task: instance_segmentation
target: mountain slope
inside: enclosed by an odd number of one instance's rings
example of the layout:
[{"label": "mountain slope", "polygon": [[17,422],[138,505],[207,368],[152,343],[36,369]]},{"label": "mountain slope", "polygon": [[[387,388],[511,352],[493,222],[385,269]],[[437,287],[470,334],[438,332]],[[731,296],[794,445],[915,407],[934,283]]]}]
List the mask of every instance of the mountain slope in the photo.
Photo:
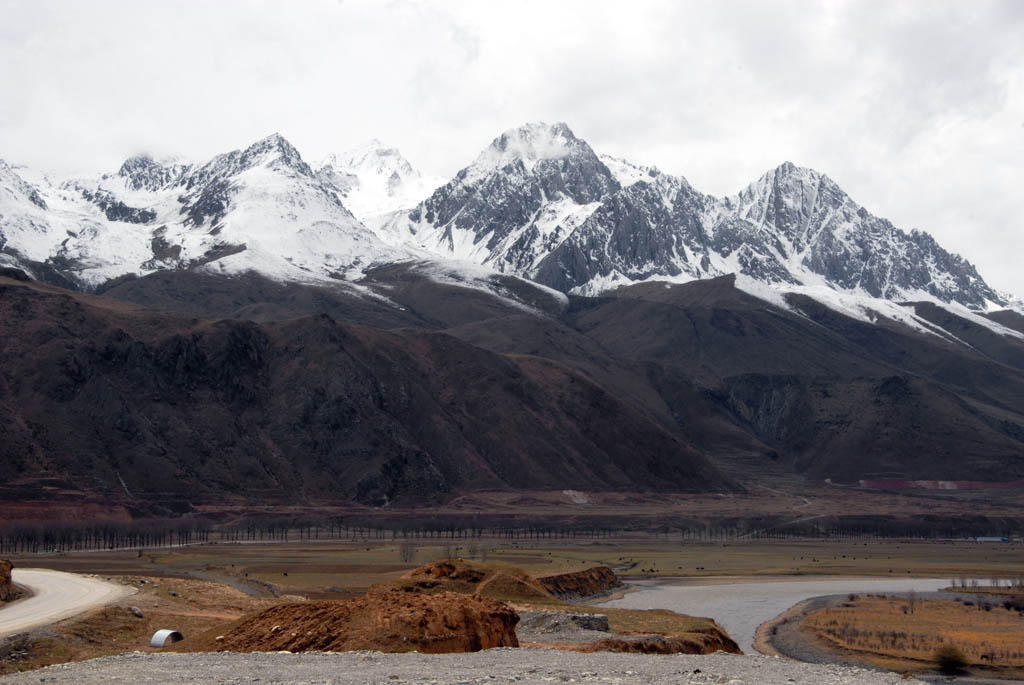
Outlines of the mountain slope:
[{"label": "mountain slope", "polygon": [[1024,476],[1024,341],[1002,335],[970,319],[937,319],[942,309],[921,312],[971,342],[971,347],[898,323],[871,324],[842,314],[811,299],[794,295],[789,308],[773,306],[736,288],[731,277],[678,285],[640,284],[601,298],[572,297],[568,303],[511,276],[503,297],[477,286],[436,279],[430,269],[398,265],[372,270],[360,287],[389,293],[387,300],[322,286],[284,284],[250,274],[228,277],[199,272],[162,272],[116,284],[102,296],[75,294],[39,284],[0,280],[0,364],[0,445],[13,474],[0,497],[46,497],[39,484],[62,472],[80,489],[123,502],[125,482],[139,510],[176,509],[204,502],[322,502],[354,499],[369,504],[439,500],[480,489],[700,490],[829,479],[841,483],[882,479],[1011,482]]},{"label": "mountain slope", "polygon": [[235,501],[334,501],[352,499],[377,505],[444,498],[453,492],[484,488],[582,488],[702,491],[733,487],[705,458],[679,438],[575,370],[547,359],[496,354],[439,332],[409,329],[394,332],[342,323],[321,314],[258,324],[247,321],[211,321],[140,311],[110,298],[82,296],[4,279],[0,283],[0,315],[6,323],[0,342],[0,408],[4,458],[12,475],[7,483],[27,497],[33,481],[59,475],[84,489],[120,499],[127,495],[142,509],[155,502],[173,509],[188,503]]},{"label": "mountain slope", "polygon": [[[730,277],[681,285],[641,284],[616,291],[616,297],[574,299],[568,322],[618,358],[657,365],[659,377],[654,381],[671,409],[697,427],[691,442],[720,455],[715,462],[724,467],[734,457],[700,439],[701,426],[713,412],[694,410],[702,404],[717,406],[765,446],[764,455],[774,455],[773,461],[808,476],[846,481],[896,475],[910,479],[1013,481],[1024,473],[1024,338],[1000,335],[968,319],[948,319],[943,324],[977,342],[973,348],[899,324],[871,324],[839,313],[810,298],[793,296],[793,309],[776,308],[735,288]],[[697,381],[699,399],[675,390]]]}]

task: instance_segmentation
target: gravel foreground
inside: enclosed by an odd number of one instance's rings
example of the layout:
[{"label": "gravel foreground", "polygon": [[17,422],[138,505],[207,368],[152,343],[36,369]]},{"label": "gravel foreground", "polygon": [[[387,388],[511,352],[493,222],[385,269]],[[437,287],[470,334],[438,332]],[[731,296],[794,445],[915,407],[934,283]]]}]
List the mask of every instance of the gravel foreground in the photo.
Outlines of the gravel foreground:
[{"label": "gravel foreground", "polygon": [[0,678],[0,684],[73,683],[89,684],[134,683],[326,684],[339,683],[548,683],[552,682],[757,685],[800,683],[811,685],[921,683],[912,679],[905,680],[898,674],[851,667],[802,663],[774,657],[721,654],[705,655],[645,655],[606,653],[583,654],[552,649],[493,649],[475,653],[434,655],[366,652],[330,653],[133,653],[56,666]]}]

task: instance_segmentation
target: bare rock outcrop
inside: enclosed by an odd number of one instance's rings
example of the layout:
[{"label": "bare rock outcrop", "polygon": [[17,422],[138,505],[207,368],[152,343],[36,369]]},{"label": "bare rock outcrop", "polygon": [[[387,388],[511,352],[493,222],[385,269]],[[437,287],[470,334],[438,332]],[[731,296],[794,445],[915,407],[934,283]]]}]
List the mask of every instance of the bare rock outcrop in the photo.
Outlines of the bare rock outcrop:
[{"label": "bare rock outcrop", "polygon": [[504,603],[491,599],[447,592],[431,595],[379,589],[354,600],[306,602],[280,605],[239,621],[230,629],[217,636],[211,644],[182,644],[189,651],[213,649],[245,652],[260,651],[339,651],[370,650],[386,652],[454,653],[476,651],[497,647],[519,647],[515,629],[519,616]]}]

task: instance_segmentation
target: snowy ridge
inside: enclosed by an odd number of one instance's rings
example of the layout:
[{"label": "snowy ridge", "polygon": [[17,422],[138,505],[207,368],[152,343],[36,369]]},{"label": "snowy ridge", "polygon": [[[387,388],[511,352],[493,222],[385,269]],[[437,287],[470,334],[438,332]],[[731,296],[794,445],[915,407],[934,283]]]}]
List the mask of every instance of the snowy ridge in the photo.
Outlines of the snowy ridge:
[{"label": "snowy ridge", "polygon": [[69,278],[88,288],[127,273],[145,274],[162,269],[198,268],[226,274],[253,270],[280,280],[320,282],[358,278],[369,265],[413,258],[410,252],[384,244],[341,204],[334,189],[321,183],[293,146],[276,133],[243,149],[219,155],[202,165],[164,164],[143,156],[127,160],[117,174],[71,178],[41,186],[37,194],[6,165],[0,168],[0,210],[3,250],[26,261],[56,263]]},{"label": "snowy ridge", "polygon": [[857,204],[828,175],[785,162],[733,195],[721,198],[700,193],[683,178],[596,152],[564,123],[537,123],[505,130],[447,183],[421,175],[396,149],[375,140],[310,166],[279,133],[201,163],[140,155],[127,159],[115,173],[57,179],[0,162],[0,263],[60,276],[87,289],[127,273],[144,274],[163,269],[199,269],[228,274],[253,270],[278,280],[329,283],[358,281],[372,265],[412,261],[433,279],[500,294],[500,274],[522,277],[561,293],[592,295],[620,286],[654,280],[678,283],[736,273],[737,287],[788,310],[787,294],[803,294],[858,320],[875,323],[891,321],[925,334],[956,338],[898,303],[929,301],[1003,336],[1024,336],[980,314],[1010,308],[1024,313],[1024,301],[991,289],[968,261],[943,249],[928,233],[901,230]]}]

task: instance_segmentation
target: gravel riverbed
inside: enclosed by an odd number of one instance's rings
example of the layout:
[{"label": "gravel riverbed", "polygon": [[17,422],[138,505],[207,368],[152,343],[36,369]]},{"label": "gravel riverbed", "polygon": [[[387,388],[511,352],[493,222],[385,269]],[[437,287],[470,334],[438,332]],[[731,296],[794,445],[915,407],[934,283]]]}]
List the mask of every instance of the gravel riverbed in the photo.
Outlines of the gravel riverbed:
[{"label": "gravel riverbed", "polygon": [[118,683],[208,683],[248,685],[315,683],[321,685],[336,683],[491,683],[510,682],[531,683],[570,682],[603,683],[762,685],[798,683],[809,685],[868,684],[877,685],[919,683],[896,674],[849,667],[802,663],[774,657],[718,654],[708,655],[647,655],[604,653],[585,654],[544,649],[493,649],[475,653],[437,655],[364,652],[334,653],[133,653],[55,666],[0,678],[0,684],[73,683],[87,685]]}]

